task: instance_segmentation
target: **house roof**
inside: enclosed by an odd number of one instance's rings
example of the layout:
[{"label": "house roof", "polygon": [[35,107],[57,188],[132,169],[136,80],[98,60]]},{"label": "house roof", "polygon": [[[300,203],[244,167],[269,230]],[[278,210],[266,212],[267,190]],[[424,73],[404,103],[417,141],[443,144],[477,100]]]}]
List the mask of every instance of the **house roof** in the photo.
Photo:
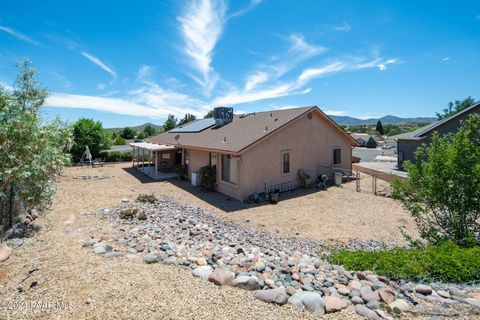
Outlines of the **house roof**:
[{"label": "house roof", "polygon": [[133,147],[136,147],[154,151],[158,151],[171,150],[175,149],[175,146],[167,145],[163,145],[152,143],[144,142],[140,142],[142,143],[130,143],[129,145]]},{"label": "house roof", "polygon": [[309,112],[318,112],[339,129],[339,133],[344,135],[350,140],[352,145],[357,145],[356,141],[350,137],[347,133],[317,107],[312,107],[307,107],[251,113],[240,115],[234,115],[233,121],[218,128],[212,126],[198,132],[166,132],[151,138],[147,140],[153,143],[196,148],[203,149],[220,150],[232,153],[239,153],[249,146],[254,144],[295,120],[301,116]]},{"label": "house roof", "polygon": [[424,138],[426,134],[432,131],[442,125],[460,116],[461,115],[469,112],[475,108],[480,106],[480,100],[469,107],[447,118],[437,121],[425,126],[410,132],[403,133],[392,137],[397,140],[420,140]]}]

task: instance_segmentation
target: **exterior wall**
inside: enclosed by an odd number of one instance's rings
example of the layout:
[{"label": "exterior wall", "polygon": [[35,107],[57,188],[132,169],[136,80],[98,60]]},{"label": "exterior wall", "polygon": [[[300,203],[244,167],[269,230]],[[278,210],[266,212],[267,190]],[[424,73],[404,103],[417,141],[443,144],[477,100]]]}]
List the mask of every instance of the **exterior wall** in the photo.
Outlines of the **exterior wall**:
[{"label": "exterior wall", "polygon": [[189,155],[188,176],[190,180],[192,172],[199,172],[200,168],[209,165],[209,152],[205,151],[197,150],[193,149],[189,149]]},{"label": "exterior wall", "polygon": [[424,143],[429,144],[434,131],[438,131],[440,135],[446,134],[451,132],[454,133],[457,131],[460,125],[460,122],[468,118],[471,114],[476,113],[480,113],[480,105],[442,124],[431,132],[427,133],[425,136],[425,138],[419,141],[415,140],[398,140],[397,148],[399,155],[403,151],[403,161],[399,157],[398,164],[399,168],[403,170],[403,162],[407,160],[414,162],[414,153],[418,146]]},{"label": "exterior wall", "polygon": [[[157,151],[156,154],[156,162],[157,160],[156,166],[157,170],[167,169],[171,169],[175,167],[175,150],[171,150],[173,151]],[[163,154],[166,153],[170,154],[170,159],[162,159],[162,154]],[[162,162],[165,162],[165,166],[163,168],[161,165]]]},{"label": "exterior wall", "polygon": [[[331,180],[333,171],[329,168],[334,167],[342,169],[352,170],[351,155],[352,148],[347,137],[339,133],[337,128],[327,120],[313,111],[311,120],[306,114],[288,126],[243,153],[239,165],[239,185],[236,194],[236,198],[245,199],[251,194],[264,191],[265,184],[271,185],[293,181],[297,182],[297,172],[300,168],[311,177],[314,182],[318,174],[327,174]],[[290,151],[290,173],[282,174],[282,151]],[[341,164],[333,166],[333,148],[341,148]]]},{"label": "exterior wall", "polygon": [[407,160],[413,162],[414,158],[414,154],[416,150],[421,144],[425,142],[425,140],[400,140],[400,138],[397,142],[398,160],[398,168],[403,170],[403,162]]}]

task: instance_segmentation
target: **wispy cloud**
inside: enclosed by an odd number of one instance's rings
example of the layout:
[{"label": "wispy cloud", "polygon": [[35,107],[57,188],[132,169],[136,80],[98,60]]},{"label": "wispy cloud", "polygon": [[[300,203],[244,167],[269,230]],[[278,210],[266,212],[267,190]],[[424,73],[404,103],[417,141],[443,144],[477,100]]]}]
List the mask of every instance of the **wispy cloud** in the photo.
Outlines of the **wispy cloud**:
[{"label": "wispy cloud", "polygon": [[333,26],[331,26],[332,29],[336,31],[343,32],[347,32],[351,30],[352,28],[350,24],[346,21],[342,21],[342,24]]},{"label": "wispy cloud", "polygon": [[243,15],[244,14],[251,10],[256,6],[262,2],[264,0],[251,0],[248,6],[231,14],[229,17],[230,18],[231,18]]},{"label": "wispy cloud", "polygon": [[115,81],[117,77],[117,76],[116,72],[110,67],[99,59],[91,54],[84,51],[81,51],[80,54],[99,67],[103,70],[108,73],[112,76]]},{"label": "wispy cloud", "polygon": [[284,55],[275,59],[274,58],[275,63],[266,63],[259,65],[255,71],[247,77],[245,85],[245,90],[249,91],[252,90],[261,84],[270,81],[274,81],[296,67],[301,63],[322,53],[327,50],[325,47],[311,44],[306,41],[304,35],[296,33],[290,35],[285,39],[289,42],[289,47]]},{"label": "wispy cloud", "polygon": [[193,75],[190,76],[202,86],[204,92],[208,97],[218,80],[218,76],[211,64],[214,49],[223,31],[224,25],[226,21],[226,4],[221,0],[192,0],[185,7],[182,14],[178,19],[180,23],[180,30],[183,38],[184,44],[181,50],[184,55],[187,59],[187,64],[201,75],[200,77]]},{"label": "wispy cloud", "polygon": [[35,45],[39,45],[39,43],[34,40],[30,37],[17,31],[5,26],[0,26],[0,31],[2,31],[11,35],[21,40]]},{"label": "wispy cloud", "polygon": [[399,61],[395,59],[390,59],[378,64],[378,68],[380,71],[384,71],[388,69],[388,65],[395,64],[399,63]]},{"label": "wispy cloud", "polygon": [[[272,85],[262,89],[252,90],[233,90],[222,96],[216,98],[212,103],[214,105],[233,105],[262,100],[282,97],[292,95],[305,94],[310,92],[312,88],[304,88],[313,79],[325,77],[341,72],[349,72],[366,69],[376,68],[382,62],[380,58],[369,59],[360,57],[347,59],[330,62],[318,67],[304,69],[296,78],[288,82]],[[389,64],[387,59],[383,64]]]},{"label": "wispy cloud", "polygon": [[321,108],[323,112],[327,114],[327,115],[334,116],[345,116],[349,114],[345,111],[341,110],[334,110]]},{"label": "wispy cloud", "polygon": [[53,78],[62,83],[63,87],[66,88],[72,88],[72,82],[69,80],[67,78],[64,74],[53,70],[50,70],[49,73]]},{"label": "wispy cloud", "polygon": [[189,113],[201,116],[207,112],[210,107],[202,101],[197,99],[192,98],[187,95],[163,88],[156,83],[149,79],[149,66],[142,66],[137,73],[137,79],[140,84],[137,88],[128,91],[124,97],[110,97],[113,95],[119,95],[116,91],[100,96],[74,94],[54,93],[47,98],[46,106],[55,107],[97,110],[125,115],[149,117],[155,119],[164,118],[171,114],[179,117]]},{"label": "wispy cloud", "polygon": [[450,60],[452,58],[448,57],[446,57],[441,60],[442,62],[446,62]]}]

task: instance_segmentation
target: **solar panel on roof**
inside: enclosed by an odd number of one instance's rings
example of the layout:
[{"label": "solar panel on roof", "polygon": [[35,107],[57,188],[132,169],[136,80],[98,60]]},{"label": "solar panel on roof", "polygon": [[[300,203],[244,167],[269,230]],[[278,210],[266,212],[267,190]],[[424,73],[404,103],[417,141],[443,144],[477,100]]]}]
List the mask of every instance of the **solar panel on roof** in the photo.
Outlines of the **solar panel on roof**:
[{"label": "solar panel on roof", "polygon": [[197,132],[198,132],[202,131],[214,125],[216,121],[212,118],[208,118],[206,119],[201,119],[185,125],[173,129],[168,132],[174,133]]}]

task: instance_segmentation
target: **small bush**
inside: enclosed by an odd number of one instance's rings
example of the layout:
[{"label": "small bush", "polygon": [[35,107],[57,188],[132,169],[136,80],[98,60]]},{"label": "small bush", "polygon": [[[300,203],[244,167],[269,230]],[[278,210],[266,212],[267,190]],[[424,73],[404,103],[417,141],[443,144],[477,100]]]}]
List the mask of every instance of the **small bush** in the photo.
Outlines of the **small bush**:
[{"label": "small bush", "polygon": [[185,165],[177,165],[175,168],[177,173],[178,179],[182,180],[186,180],[188,177],[188,167]]},{"label": "small bush", "polygon": [[371,136],[365,145],[366,148],[375,148],[377,147],[377,143]]},{"label": "small bush", "polygon": [[143,212],[139,212],[137,215],[137,219],[140,220],[147,220],[147,216],[146,216],[145,212],[141,211]]},{"label": "small bush", "polygon": [[153,193],[151,194],[142,194],[138,195],[138,196],[136,200],[137,202],[148,203],[154,204],[157,200],[157,199]]},{"label": "small bush", "polygon": [[211,191],[215,190],[216,178],[216,166],[205,166],[200,169],[199,174],[200,182],[202,186],[203,187],[208,190]]},{"label": "small bush", "polygon": [[393,279],[403,279],[415,281],[438,281],[456,283],[465,283],[471,281],[480,279],[480,247],[466,248],[459,247],[452,242],[447,242],[437,246],[418,246],[410,249],[400,248],[396,248],[391,250],[378,252],[350,251],[345,250],[332,254],[329,259],[331,263],[339,264],[350,270],[371,270],[380,275],[384,275]]},{"label": "small bush", "polygon": [[119,215],[120,218],[125,219],[132,219],[137,216],[138,212],[138,209],[136,208],[128,208],[120,210]]},{"label": "small bush", "polygon": [[113,145],[124,145],[126,144],[126,140],[120,136],[118,136],[118,138],[117,136],[113,142]]},{"label": "small bush", "polygon": [[359,157],[353,156],[352,157],[352,163],[359,163],[361,159]]}]

